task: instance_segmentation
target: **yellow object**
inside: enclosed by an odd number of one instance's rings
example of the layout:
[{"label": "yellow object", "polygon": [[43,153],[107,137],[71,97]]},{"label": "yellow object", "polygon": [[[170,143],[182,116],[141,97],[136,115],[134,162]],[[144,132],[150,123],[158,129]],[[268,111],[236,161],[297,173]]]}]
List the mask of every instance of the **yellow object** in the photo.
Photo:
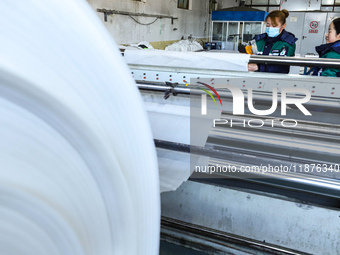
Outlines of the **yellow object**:
[{"label": "yellow object", "polygon": [[252,46],[246,46],[245,49],[247,54],[253,55],[251,54],[253,54],[252,51]]}]

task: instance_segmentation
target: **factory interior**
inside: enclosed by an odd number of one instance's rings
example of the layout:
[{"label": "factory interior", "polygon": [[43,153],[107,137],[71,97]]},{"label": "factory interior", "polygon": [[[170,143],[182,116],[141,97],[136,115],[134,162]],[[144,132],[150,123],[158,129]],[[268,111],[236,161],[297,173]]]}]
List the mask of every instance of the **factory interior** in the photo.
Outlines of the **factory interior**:
[{"label": "factory interior", "polygon": [[0,164],[0,255],[29,255],[295,255],[303,254],[340,255],[340,0],[48,0],[0,1]]}]

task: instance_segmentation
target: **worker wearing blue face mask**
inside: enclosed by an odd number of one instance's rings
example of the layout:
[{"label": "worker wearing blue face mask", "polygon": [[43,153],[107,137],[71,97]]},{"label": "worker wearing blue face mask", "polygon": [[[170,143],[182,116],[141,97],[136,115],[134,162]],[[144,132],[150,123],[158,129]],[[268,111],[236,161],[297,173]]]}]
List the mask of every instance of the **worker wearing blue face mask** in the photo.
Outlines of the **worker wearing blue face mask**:
[{"label": "worker wearing blue face mask", "polygon": [[[282,11],[276,10],[269,13],[265,20],[266,24],[266,33],[254,36],[256,42],[258,53],[258,55],[283,56],[294,56],[295,54],[296,45],[295,43],[298,39],[292,33],[285,31],[286,23],[286,19],[289,15],[289,12],[284,9]],[[248,64],[248,70],[251,71],[269,72],[276,73],[289,73],[290,66],[284,65],[277,65],[255,64]]]}]

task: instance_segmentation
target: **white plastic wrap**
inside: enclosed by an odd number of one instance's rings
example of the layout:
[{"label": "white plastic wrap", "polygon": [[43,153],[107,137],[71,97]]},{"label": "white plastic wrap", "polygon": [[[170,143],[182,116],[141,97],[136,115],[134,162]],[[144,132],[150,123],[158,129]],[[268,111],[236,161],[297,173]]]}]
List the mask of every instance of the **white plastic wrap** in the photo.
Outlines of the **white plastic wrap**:
[{"label": "white plastic wrap", "polygon": [[165,48],[166,51],[170,51],[191,52],[196,51],[204,49],[203,48],[198,42],[189,40],[183,40],[179,41],[170,45]]},{"label": "white plastic wrap", "polygon": [[[144,92],[142,95],[147,110],[151,125],[154,139],[168,142],[181,144],[185,146],[190,145],[201,147],[205,146],[209,133],[212,127],[212,120],[221,116],[221,109],[216,109],[208,115],[201,116],[198,118],[191,118],[191,112],[193,109],[189,97],[177,96],[171,96],[166,101],[163,97],[162,93],[150,93]],[[208,162],[208,157],[177,151],[157,148],[160,178],[160,186],[161,192],[175,190],[184,182],[188,180],[194,169],[189,164],[198,165],[193,163],[200,161],[200,165],[206,165]],[[190,135],[195,133],[195,126],[199,126],[199,135],[195,135],[195,139]]]},{"label": "white plastic wrap", "polygon": [[248,64],[250,55],[246,54],[237,53],[213,52],[179,52],[173,51],[151,50],[150,51],[146,50],[134,51],[136,50],[125,50],[124,55],[125,62],[129,64],[146,65],[163,66],[174,67],[195,68],[212,69],[216,69],[234,71],[248,71]]}]

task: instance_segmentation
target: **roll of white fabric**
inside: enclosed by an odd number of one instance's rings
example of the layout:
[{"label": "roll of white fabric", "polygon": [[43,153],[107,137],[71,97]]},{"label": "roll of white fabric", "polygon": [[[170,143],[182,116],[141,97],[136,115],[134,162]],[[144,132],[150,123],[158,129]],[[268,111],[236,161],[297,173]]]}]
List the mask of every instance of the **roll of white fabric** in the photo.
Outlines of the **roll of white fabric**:
[{"label": "roll of white fabric", "polygon": [[138,51],[127,49],[124,52],[124,59],[128,64],[139,65],[145,65],[162,66],[180,68],[196,68],[209,70],[214,69],[218,70],[235,71],[241,71],[248,72],[248,66],[250,55],[246,54],[236,53],[227,53],[218,51],[210,52],[181,52],[177,51],[155,50],[140,50]]},{"label": "roll of white fabric", "polygon": [[158,254],[160,210],[157,159],[150,128],[140,95],[114,42],[96,15],[84,0],[25,0],[17,1],[5,0],[0,2],[0,195],[0,254],[60,254],[109,255]]}]

